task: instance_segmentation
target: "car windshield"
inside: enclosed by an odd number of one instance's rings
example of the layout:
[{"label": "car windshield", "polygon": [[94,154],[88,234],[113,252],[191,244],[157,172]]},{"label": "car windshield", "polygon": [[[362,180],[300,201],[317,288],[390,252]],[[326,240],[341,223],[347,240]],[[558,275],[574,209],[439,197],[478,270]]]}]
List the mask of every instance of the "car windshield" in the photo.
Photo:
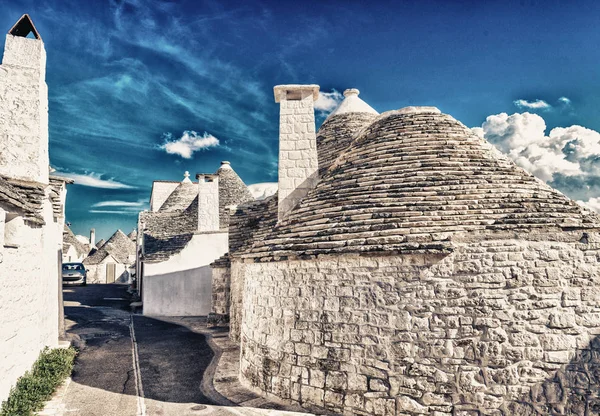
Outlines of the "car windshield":
[{"label": "car windshield", "polygon": [[84,268],[82,264],[70,264],[66,263],[68,264],[63,264],[62,270],[75,270],[79,271],[84,270]]}]

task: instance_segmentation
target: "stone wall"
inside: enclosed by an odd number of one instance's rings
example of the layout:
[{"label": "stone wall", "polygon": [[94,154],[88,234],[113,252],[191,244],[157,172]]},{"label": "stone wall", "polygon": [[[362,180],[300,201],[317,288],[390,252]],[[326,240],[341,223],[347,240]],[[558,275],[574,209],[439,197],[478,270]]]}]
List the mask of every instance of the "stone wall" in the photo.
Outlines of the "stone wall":
[{"label": "stone wall", "polygon": [[[379,257],[339,256],[311,260],[240,264],[236,259],[232,266],[232,312],[234,308],[234,283],[243,282],[241,340],[241,379],[249,387],[300,403],[323,406],[334,412],[347,414],[404,415],[428,414],[443,415],[465,415],[562,414],[568,410],[581,415],[598,408],[600,341],[600,273],[598,269],[600,246],[597,234],[566,233],[542,238],[538,241],[504,240],[455,243],[455,251],[449,255],[416,254]],[[563,241],[548,242],[547,237]],[[234,276],[236,267],[242,276]]]},{"label": "stone wall", "polygon": [[19,245],[6,246],[0,240],[0,317],[0,375],[0,402],[6,398],[12,385],[29,369],[45,346],[56,347],[58,342],[59,303],[58,298],[60,282],[59,277],[59,261],[62,239],[62,229],[53,220],[53,214],[51,202],[46,198],[43,209],[44,226],[33,226],[21,223],[14,231],[18,234]]},{"label": "stone wall", "polygon": [[243,298],[245,287],[245,282],[246,264],[239,261],[234,261],[232,260],[230,268],[230,331],[229,336],[232,341],[240,342],[240,336],[242,321],[242,316],[244,312],[243,307]]},{"label": "stone wall", "polygon": [[220,315],[229,315],[230,301],[230,284],[231,276],[230,267],[212,267],[212,297],[211,312]]}]

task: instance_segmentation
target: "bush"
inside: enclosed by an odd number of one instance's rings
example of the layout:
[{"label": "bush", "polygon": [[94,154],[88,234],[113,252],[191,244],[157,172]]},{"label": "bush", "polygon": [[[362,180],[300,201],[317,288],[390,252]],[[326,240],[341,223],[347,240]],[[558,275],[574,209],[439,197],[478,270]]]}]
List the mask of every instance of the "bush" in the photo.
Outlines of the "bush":
[{"label": "bush", "polygon": [[32,370],[27,372],[17,380],[16,385],[11,389],[8,399],[2,403],[2,407],[0,411],[0,416],[29,416],[42,409],[46,401],[51,397],[55,390],[72,372],[75,357],[77,353],[75,349],[71,347],[67,349],[51,349],[45,348],[33,366]]}]

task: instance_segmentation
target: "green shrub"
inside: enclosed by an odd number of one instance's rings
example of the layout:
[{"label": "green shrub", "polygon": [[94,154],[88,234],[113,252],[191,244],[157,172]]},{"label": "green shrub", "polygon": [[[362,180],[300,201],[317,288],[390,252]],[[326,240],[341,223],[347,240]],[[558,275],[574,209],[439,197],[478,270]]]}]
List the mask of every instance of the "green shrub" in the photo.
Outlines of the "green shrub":
[{"label": "green shrub", "polygon": [[2,403],[2,407],[0,411],[0,416],[30,416],[43,408],[45,402],[50,398],[57,387],[71,374],[75,357],[77,353],[75,349],[71,347],[67,349],[44,349],[35,363],[31,371],[26,372],[23,376],[19,378],[16,384],[11,390],[8,399]]}]

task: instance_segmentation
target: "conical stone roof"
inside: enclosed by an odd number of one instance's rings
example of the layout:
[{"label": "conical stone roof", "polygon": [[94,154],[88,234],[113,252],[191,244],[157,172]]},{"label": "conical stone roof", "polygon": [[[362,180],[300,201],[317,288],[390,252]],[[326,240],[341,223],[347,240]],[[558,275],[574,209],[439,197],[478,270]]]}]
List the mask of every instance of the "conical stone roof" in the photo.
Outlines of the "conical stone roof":
[{"label": "conical stone roof", "polygon": [[371,124],[376,119],[379,114],[368,104],[358,97],[359,93],[358,89],[346,89],[344,93],[345,98],[340,104],[329,116],[321,126],[317,133],[318,165],[321,174],[329,168],[332,163],[340,154],[344,150],[348,147],[353,139],[360,130]]},{"label": "conical stone roof", "polygon": [[460,122],[432,107],[412,107],[405,109],[384,113],[359,135],[323,176],[317,187],[310,192],[290,214],[288,218],[261,240],[255,241],[250,256],[269,259],[290,255],[307,255],[352,252],[413,251],[444,252],[451,250],[451,239],[456,233],[477,232],[526,232],[538,229],[588,229],[600,227],[599,217],[585,209],[520,168]]},{"label": "conical stone roof", "polygon": [[135,256],[136,245],[119,228],[99,249],[83,261],[84,264],[98,264],[110,254],[118,263],[125,264],[129,263],[129,258]]},{"label": "conical stone roof", "polygon": [[158,212],[180,212],[186,210],[192,203],[198,194],[198,185],[188,180],[180,183],[174,191],[168,197],[160,208]]},{"label": "conical stone roof", "polygon": [[228,229],[230,218],[229,206],[235,206],[255,200],[245,184],[233,169],[228,161],[223,161],[220,167],[216,172],[219,178],[219,229]]}]

